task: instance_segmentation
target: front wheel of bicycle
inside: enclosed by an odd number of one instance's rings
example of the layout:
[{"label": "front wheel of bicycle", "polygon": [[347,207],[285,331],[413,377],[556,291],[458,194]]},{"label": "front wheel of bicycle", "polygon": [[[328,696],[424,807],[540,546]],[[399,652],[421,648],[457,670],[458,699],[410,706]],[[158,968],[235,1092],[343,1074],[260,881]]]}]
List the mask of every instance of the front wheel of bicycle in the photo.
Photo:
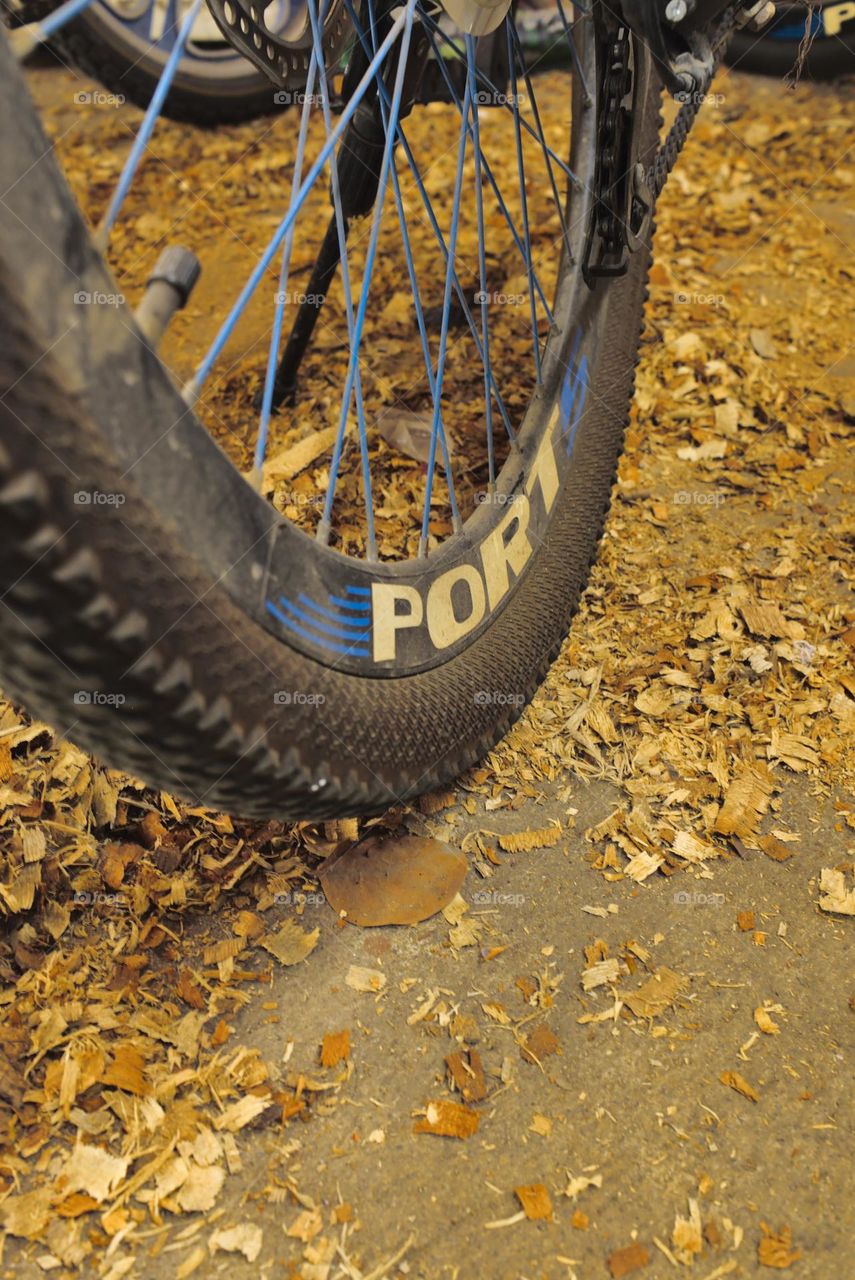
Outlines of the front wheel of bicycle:
[{"label": "front wheel of bicycle", "polygon": [[[640,240],[609,275],[592,269],[592,245],[614,233],[613,208],[603,202],[625,179],[601,144],[603,121],[634,131],[640,172],[657,147],[659,92],[645,50],[589,13],[564,24],[575,70],[539,80],[529,73],[509,14],[500,30],[506,57],[485,69],[474,42],[411,1],[380,20],[369,5],[347,9],[355,40],[338,115],[331,114],[322,58],[314,58],[300,117],[281,116],[279,146],[292,141],[291,197],[245,288],[182,392],[137,328],[120,286],[94,248],[5,47],[0,52],[0,101],[17,128],[3,131],[4,204],[0,205],[0,670],[6,690],[75,740],[160,788],[245,815],[327,817],[377,810],[443,784],[482,757],[518,717],[556,656],[586,583],[604,523],[632,395],[649,253]],[[365,117],[356,114],[374,92],[374,134],[366,208],[354,209],[353,157],[365,168]],[[444,99],[424,106],[410,87],[408,45],[444,80]],[[318,327],[282,391],[280,335],[308,318]],[[261,281],[269,281],[272,315],[260,334],[247,327],[244,304]],[[258,430],[245,385],[259,387],[258,342],[270,349]],[[338,271],[317,274],[332,253]]]}]

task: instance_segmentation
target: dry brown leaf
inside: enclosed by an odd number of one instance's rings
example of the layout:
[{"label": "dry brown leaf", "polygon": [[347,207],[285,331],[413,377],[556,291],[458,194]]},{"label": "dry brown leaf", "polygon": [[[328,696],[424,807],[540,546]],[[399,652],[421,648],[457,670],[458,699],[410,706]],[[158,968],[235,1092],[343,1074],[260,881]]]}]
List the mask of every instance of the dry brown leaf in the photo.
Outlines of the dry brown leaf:
[{"label": "dry brown leaf", "polygon": [[320,881],[330,905],[352,923],[362,926],[419,923],[443,909],[456,895],[466,875],[468,861],[460,852],[436,840],[410,836],[369,838],[330,857],[320,870]]}]

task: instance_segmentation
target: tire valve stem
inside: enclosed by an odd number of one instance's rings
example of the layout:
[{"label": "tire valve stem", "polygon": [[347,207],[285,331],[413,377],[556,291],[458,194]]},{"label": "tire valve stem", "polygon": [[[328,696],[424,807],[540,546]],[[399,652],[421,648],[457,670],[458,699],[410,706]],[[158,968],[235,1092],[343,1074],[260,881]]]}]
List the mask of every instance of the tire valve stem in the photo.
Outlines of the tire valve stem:
[{"label": "tire valve stem", "polygon": [[147,282],[144,295],[135,313],[136,322],[146,340],[153,349],[157,347],[175,312],[184,308],[201,273],[201,264],[193,252],[180,246],[169,246],[161,254]]}]

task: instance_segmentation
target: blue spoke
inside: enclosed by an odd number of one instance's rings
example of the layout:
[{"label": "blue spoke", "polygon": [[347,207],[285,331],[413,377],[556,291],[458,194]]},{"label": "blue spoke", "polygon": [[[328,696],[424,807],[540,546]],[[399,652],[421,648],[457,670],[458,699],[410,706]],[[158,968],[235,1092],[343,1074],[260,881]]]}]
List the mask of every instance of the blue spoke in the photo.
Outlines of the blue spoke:
[{"label": "blue spoke", "polygon": [[341,115],[335,130],[319,153],[290,208],[280,223],[191,380],[185,387],[183,393],[186,402],[193,403],[230,337],[247,304],[261,281],[279,247],[296,220],[308,193],[312,188],[333,149],[340,139],[374,77],[377,70],[410,16],[415,0],[409,0],[407,7],[397,18],[368,67]]},{"label": "blue spoke", "polygon": [[[472,138],[475,168],[474,172],[478,247],[482,338],[484,354],[485,421],[488,463],[489,488],[492,493],[495,483],[495,469],[491,385],[492,380],[490,358],[489,335],[489,304],[488,306],[482,178],[479,114],[475,81],[475,41],[471,35],[466,35],[467,64],[467,85],[471,107]],[[462,127],[466,128],[465,116]]]},{"label": "blue spoke", "polygon": [[[347,232],[344,219],[336,154],[334,150],[330,154],[330,176],[339,248],[339,253],[349,341],[352,352],[356,343],[347,246]],[[377,552],[368,446],[360,368],[357,359],[356,368],[355,393],[367,529],[367,559],[377,560]],[[321,57],[321,89],[323,117],[327,138],[332,131],[326,72],[323,57]],[[316,0],[307,0],[315,50],[322,50],[321,32],[318,20]],[[318,536],[327,541],[329,530],[323,533],[319,530]]]},{"label": "blue spoke", "polygon": [[40,44],[47,40],[86,9],[93,0],[66,0],[66,2],[40,21],[29,23],[10,33],[8,37],[12,49],[17,59],[22,60]]},{"label": "blue spoke", "polygon": [[518,104],[518,85],[512,47],[510,29],[510,20],[506,20],[507,47],[511,80],[511,89],[514,105],[515,142],[519,183],[520,184],[523,231],[527,248],[526,262],[529,279],[529,291],[532,321],[534,357],[538,384],[541,380],[541,364],[536,303],[533,286],[534,275],[531,257],[531,241],[529,228],[524,158]]},{"label": "blue spoke", "polygon": [[[568,178],[576,187],[581,188],[582,184],[566,163],[552,149],[547,146],[544,139],[528,121],[520,116],[520,124],[531,136],[537,140],[551,159],[564,171]],[[460,62],[465,62],[465,58],[456,44],[426,12],[420,9],[420,18],[427,24],[428,28],[446,44]],[[476,68],[476,77],[480,84],[493,93],[501,97],[500,91],[482,69]],[[513,108],[509,103],[501,104],[503,109],[513,113]]]},{"label": "blue spoke", "polygon": [[452,280],[455,273],[454,267],[467,137],[467,122],[470,106],[470,84],[467,78],[463,105],[457,163],[445,280],[439,352],[437,363],[433,419],[432,423],[421,535],[418,553],[420,557],[426,555],[429,530],[430,506],[435,465],[437,436],[444,376],[451,302]]},{"label": "blue spoke", "polygon": [[[392,163],[392,174],[393,188],[405,255],[429,389],[433,403],[435,403],[435,381],[428,337],[420,296],[405,211],[396,164]],[[456,498],[453,476],[444,423],[440,414],[439,437],[452,517],[452,528],[456,532],[463,526]],[[351,0],[344,0],[361,42],[365,43],[361,24],[352,7]],[[386,103],[381,93],[379,101],[384,128],[388,135],[388,113]],[[376,45],[373,0],[367,0],[371,20],[372,46]]]},{"label": "blue spoke", "polygon": [[[418,190],[445,263],[449,262],[449,251],[443,236],[410,147],[402,131],[399,131],[399,138]],[[453,275],[454,289],[474,342],[478,356],[483,362],[484,356],[483,349],[476,325],[463,288],[455,269]],[[515,436],[506,407],[494,377],[491,373],[491,386],[509,438],[515,444]]]},{"label": "blue spoke", "polygon": [[[409,0],[403,16],[405,22],[398,58],[394,88],[373,219],[364,270],[362,287],[355,325],[350,360],[343,398],[337,437],[330,466],[330,475],[323,514],[318,526],[317,537],[326,541],[330,531],[332,510],[350,404],[358,365],[359,351],[373,272],[386,192],[389,180],[389,169],[393,156],[394,142],[400,107],[416,0]],[[365,502],[370,503],[370,481]],[[379,50],[368,69],[371,70],[379,55]]]},{"label": "blue spoke", "polygon": [[[429,197],[426,191],[411,149],[400,122],[397,123],[397,137],[403,150],[427,215],[445,263],[448,263],[448,250]],[[483,360],[483,351],[477,327],[473,318],[463,287],[455,269],[454,276],[454,289],[474,342],[478,356]],[[511,443],[515,445],[515,436],[506,407],[494,377],[491,374],[491,386],[507,433]],[[381,100],[388,106],[388,92],[379,74],[377,78]],[[345,0],[349,12],[353,15],[351,0]],[[364,38],[360,37],[362,44],[366,43]],[[420,11],[421,19],[426,16]]]},{"label": "blue spoke", "polygon": [[103,251],[106,247],[110,231],[116,220],[159,116],[177,70],[192,28],[200,11],[202,0],[195,0],[182,21],[177,37],[125,164],[107,210],[94,238],[97,245]]},{"label": "blue spoke", "polygon": [[564,211],[558,191],[551,160],[552,153],[546,142],[536,98],[532,86],[530,77],[515,25],[511,23],[508,28],[517,51],[521,69],[531,103],[536,126],[536,133],[543,151],[551,187],[562,228],[565,246],[570,262],[574,261],[569,239],[569,234],[564,215]]},{"label": "blue spoke", "polygon": [[[523,259],[527,273],[534,284],[550,324],[554,323],[554,318],[547,298],[536,273],[533,269],[529,255],[530,243],[527,232],[525,244],[517,231],[502,195],[486,155],[482,153],[481,160],[483,171],[493,191],[516,246]],[[429,41],[448,90],[459,111],[462,105],[437,45],[433,32],[426,28]],[[520,122],[515,111],[515,125],[518,131]]]},{"label": "blue spoke", "polygon": [[[256,488],[261,486],[263,464],[266,454],[273,395],[284,313],[295,227],[293,222],[285,238],[279,278],[279,288],[277,296],[265,379],[252,478]],[[317,68],[317,52],[313,50],[308,75],[300,125],[294,171],[292,176],[291,197],[292,205],[299,186],[304,160],[313,91]]]}]

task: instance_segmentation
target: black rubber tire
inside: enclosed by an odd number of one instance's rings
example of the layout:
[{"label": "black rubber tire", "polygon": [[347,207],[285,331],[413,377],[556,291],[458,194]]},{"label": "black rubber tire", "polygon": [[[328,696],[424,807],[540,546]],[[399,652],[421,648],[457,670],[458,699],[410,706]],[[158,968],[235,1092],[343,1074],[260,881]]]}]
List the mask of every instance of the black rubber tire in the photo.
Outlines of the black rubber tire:
[{"label": "black rubber tire", "polygon": [[[484,705],[481,689],[514,689],[529,701],[556,656],[578,605],[602,532],[632,396],[649,257],[648,247],[639,247],[624,278],[602,282],[595,318],[598,359],[589,376],[590,407],[581,417],[568,481],[554,503],[548,533],[516,582],[512,597],[462,653],[418,675],[383,680],[354,676],[307,658],[258,626],[180,535],[182,491],[199,484],[196,458],[185,455],[177,428],[169,438],[176,503],[140,487],[144,462],[131,475],[113,450],[105,422],[91,411],[96,387],[105,385],[126,431],[152,406],[135,370],[158,363],[141,346],[126,312],[103,320],[89,307],[101,336],[97,343],[64,334],[68,315],[59,304],[75,288],[109,288],[111,282],[48,151],[35,113],[20,112],[19,132],[9,143],[23,176],[26,156],[43,156],[38,179],[22,177],[0,212],[0,667],[4,687],[37,714],[104,758],[171,792],[245,815],[316,818],[376,811],[446,783],[483,756],[521,714],[521,702]],[[658,137],[658,86],[651,82],[645,118],[645,154],[649,160]],[[79,508],[73,498],[78,489],[123,494],[123,504]],[[158,393],[209,442],[159,371]],[[227,517],[231,494],[209,495],[211,531]],[[275,705],[273,691],[283,689],[312,690],[314,701]],[[0,40],[0,83],[16,74]],[[28,241],[27,222],[39,235],[64,253]],[[45,312],[46,296],[58,303]]]},{"label": "black rubber tire", "polygon": [[[108,23],[93,7],[63,29],[49,42],[59,57],[69,62],[104,86],[111,93],[122,96],[144,110],[149,106],[163,67],[154,57],[140,53],[125,37],[118,22]],[[217,75],[213,61],[210,72],[203,74],[200,69],[186,70],[181,65],[164,103],[163,114],[172,120],[208,127],[241,123],[284,110],[275,100],[275,87],[271,81],[244,60],[239,74]]]},{"label": "black rubber tire", "polygon": [[[798,59],[800,40],[774,39],[771,28],[758,33],[735,31],[728,44],[725,59],[731,69],[783,79],[795,70]],[[811,45],[803,71],[805,77],[820,80],[830,80],[855,73],[855,24],[851,23],[840,35],[826,36],[819,32]],[[785,22],[792,26],[795,6],[784,6],[773,21],[773,26]]]}]

